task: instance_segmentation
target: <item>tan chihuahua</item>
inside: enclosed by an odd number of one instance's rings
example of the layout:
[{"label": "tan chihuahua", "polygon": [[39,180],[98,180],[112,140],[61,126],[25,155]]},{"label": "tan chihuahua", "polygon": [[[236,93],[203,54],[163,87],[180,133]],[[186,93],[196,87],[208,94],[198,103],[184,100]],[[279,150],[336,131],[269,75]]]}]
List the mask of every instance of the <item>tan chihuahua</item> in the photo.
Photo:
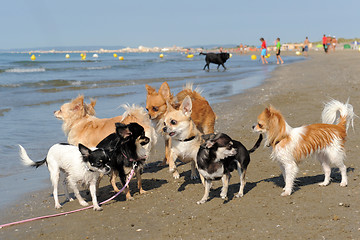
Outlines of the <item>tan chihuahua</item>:
[{"label": "tan chihuahua", "polygon": [[169,171],[173,173],[173,177],[177,180],[180,176],[176,168],[175,160],[178,159],[185,163],[191,162],[191,178],[196,180],[197,176],[195,166],[196,158],[201,142],[201,132],[196,128],[195,124],[192,120],[192,102],[190,96],[186,96],[178,110],[174,109],[169,103],[167,106],[167,111],[164,116],[163,125],[164,123],[163,132],[171,138],[171,145],[169,159]]},{"label": "tan chihuahua", "polygon": [[[197,128],[204,134],[213,133],[215,124],[216,116],[208,102],[202,95],[195,90],[192,90],[192,84],[187,84],[182,91],[178,93],[175,98],[171,93],[169,85],[165,81],[160,87],[158,92],[156,92],[156,89],[148,85],[145,86],[147,90],[147,95],[146,108],[148,111],[150,118],[155,124],[159,133],[163,133],[162,129],[163,125],[162,126],[164,115],[167,110],[167,102],[175,109],[179,109],[180,104],[182,103],[186,96],[190,96],[192,104],[191,118],[194,122]],[[168,161],[170,153],[171,139],[168,135],[165,135],[165,158],[163,163],[164,165]]]}]

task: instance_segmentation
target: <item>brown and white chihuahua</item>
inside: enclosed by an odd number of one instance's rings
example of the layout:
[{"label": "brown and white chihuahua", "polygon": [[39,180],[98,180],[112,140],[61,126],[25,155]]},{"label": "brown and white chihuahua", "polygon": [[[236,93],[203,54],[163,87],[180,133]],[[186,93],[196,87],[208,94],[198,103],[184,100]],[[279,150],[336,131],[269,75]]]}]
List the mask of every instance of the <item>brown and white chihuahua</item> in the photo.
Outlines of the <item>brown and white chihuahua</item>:
[{"label": "brown and white chihuahua", "polygon": [[[194,122],[196,126],[202,134],[206,134],[213,133],[215,124],[216,116],[208,102],[198,91],[192,89],[192,84],[187,84],[182,91],[178,93],[175,98],[171,93],[170,88],[167,82],[164,82],[160,87],[158,92],[156,92],[156,89],[146,84],[147,93],[146,108],[151,119],[156,126],[159,133],[163,133],[162,128],[163,128],[164,116],[167,110],[167,102],[175,109],[179,109],[180,104],[182,103],[185,97],[189,96],[191,100],[192,104],[191,118]],[[164,165],[168,161],[170,154],[171,139],[168,135],[164,135],[165,141],[165,158],[163,163]]]}]

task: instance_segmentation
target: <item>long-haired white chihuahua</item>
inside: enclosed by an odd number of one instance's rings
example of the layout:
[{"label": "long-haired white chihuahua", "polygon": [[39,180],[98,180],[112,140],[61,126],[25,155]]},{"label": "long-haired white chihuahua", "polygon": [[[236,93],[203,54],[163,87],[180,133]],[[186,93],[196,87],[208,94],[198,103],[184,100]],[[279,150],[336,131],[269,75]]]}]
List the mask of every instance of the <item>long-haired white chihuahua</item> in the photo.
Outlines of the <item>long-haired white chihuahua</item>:
[{"label": "long-haired white chihuahua", "polygon": [[[110,159],[107,152],[102,149],[89,149],[81,144],[77,147],[69,144],[54,144],[49,150],[45,159],[41,161],[35,162],[29,158],[25,149],[20,144],[20,156],[23,164],[27,166],[39,167],[45,163],[47,164],[50,174],[50,178],[53,186],[53,195],[55,202],[55,208],[61,208],[58,198],[58,185],[60,172],[64,172],[67,177],[67,182],[73,190],[76,197],[82,206],[88,206],[88,204],[81,196],[77,187],[78,182],[89,186],[93,204],[93,209],[98,211],[103,209],[98,204],[96,194],[96,183],[101,173],[107,175],[110,171],[110,167],[107,165]],[[65,182],[64,181],[65,194],[67,199],[72,200],[69,195]]]},{"label": "long-haired white chihuahua", "polygon": [[302,159],[315,154],[322,166],[325,176],[324,181],[318,185],[323,186],[327,186],[330,182],[331,169],[330,164],[336,165],[339,169],[342,177],[340,186],[347,186],[347,170],[344,162],[346,155],[344,146],[348,128],[350,124],[353,126],[353,120],[355,116],[352,105],[347,102],[345,104],[335,100],[326,103],[322,115],[322,124],[314,124],[293,128],[289,126],[280,112],[271,106],[267,108],[259,115],[257,124],[253,126],[254,131],[266,134],[267,138],[265,144],[272,148],[271,158],[275,160],[279,163],[285,182],[285,187],[282,192],[281,196],[287,196],[292,193],[294,181],[298,170],[298,165]]}]

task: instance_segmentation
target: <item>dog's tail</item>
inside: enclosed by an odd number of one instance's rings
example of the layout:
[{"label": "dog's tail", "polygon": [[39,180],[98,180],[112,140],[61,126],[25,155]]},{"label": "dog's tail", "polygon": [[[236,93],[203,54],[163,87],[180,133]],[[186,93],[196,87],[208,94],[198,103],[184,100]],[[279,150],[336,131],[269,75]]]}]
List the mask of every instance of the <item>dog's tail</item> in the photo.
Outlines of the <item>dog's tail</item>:
[{"label": "dog's tail", "polygon": [[200,52],[199,55],[207,55],[207,53]]},{"label": "dog's tail", "polygon": [[256,143],[255,144],[252,149],[248,150],[249,153],[253,153],[260,145],[263,138],[262,134],[260,134],[258,139]]},{"label": "dog's tail", "polygon": [[20,145],[19,144],[20,151],[19,153],[21,160],[24,165],[29,166],[35,167],[37,168],[42,165],[46,162],[46,157],[45,159],[41,161],[35,162],[29,158],[29,157],[25,149]]},{"label": "dog's tail", "polygon": [[347,131],[351,123],[352,128],[354,128],[353,122],[355,117],[357,117],[353,110],[353,106],[349,103],[349,98],[346,103],[342,103],[334,99],[326,103],[322,113],[322,122],[326,124],[335,124],[340,125],[346,127],[346,131]]}]

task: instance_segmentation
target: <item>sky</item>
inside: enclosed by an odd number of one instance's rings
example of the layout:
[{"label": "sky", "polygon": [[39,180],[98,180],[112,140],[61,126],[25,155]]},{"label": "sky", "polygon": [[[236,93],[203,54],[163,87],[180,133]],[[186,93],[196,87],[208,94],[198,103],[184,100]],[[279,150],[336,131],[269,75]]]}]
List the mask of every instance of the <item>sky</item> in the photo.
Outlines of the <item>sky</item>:
[{"label": "sky", "polygon": [[1,32],[0,39],[0,49],[85,46],[113,46],[136,47],[140,46],[155,47],[167,47],[175,45],[184,47],[213,45],[238,44],[260,45],[259,37],[264,37],[268,44],[273,42],[279,36],[282,43],[301,42],[308,36],[310,41],[320,41],[323,34],[347,38],[360,37],[360,0],[346,0],[342,1],[330,0],[317,1],[311,0],[296,1],[290,0],[182,0],[178,1],[166,0],[31,0],[2,0],[0,11]]}]

